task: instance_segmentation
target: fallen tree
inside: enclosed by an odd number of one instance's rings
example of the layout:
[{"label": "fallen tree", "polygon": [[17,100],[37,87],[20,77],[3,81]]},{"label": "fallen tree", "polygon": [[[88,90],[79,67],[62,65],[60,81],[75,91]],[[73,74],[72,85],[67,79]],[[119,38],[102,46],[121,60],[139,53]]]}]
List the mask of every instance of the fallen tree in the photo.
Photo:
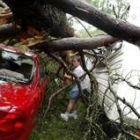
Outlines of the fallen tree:
[{"label": "fallen tree", "polygon": [[[55,15],[52,11],[51,13],[47,10],[50,9],[54,9],[53,6],[57,7],[59,9],[63,10],[63,11],[79,18],[87,22],[113,36],[122,40],[125,40],[129,42],[134,44],[139,45],[140,37],[140,28],[133,25],[125,21],[122,21],[118,19],[116,19],[112,17],[111,16],[101,12],[92,6],[85,2],[79,0],[73,1],[75,0],[64,0],[58,1],[50,0],[44,1],[32,0],[22,2],[18,2],[17,0],[12,1],[8,0],[4,0],[4,1],[11,9],[13,13],[15,21],[17,21],[18,25],[21,27],[22,31],[29,26],[32,26],[38,30],[40,30],[46,28],[46,30],[49,34],[50,35],[60,37],[70,37],[74,36],[73,32],[71,28],[67,26],[66,21],[65,15],[64,15],[60,12],[59,11],[60,15],[55,13]],[[8,24],[7,30],[6,32],[6,27],[2,26],[0,28],[0,38],[11,36],[11,34],[18,33],[16,28],[11,29],[13,28],[8,29],[9,25]],[[46,8],[48,5],[46,4],[51,4],[52,6],[48,8]],[[41,6],[46,7],[42,11]],[[33,9],[34,10],[30,15],[30,11]],[[68,42],[72,41],[67,38],[66,38]],[[37,18],[41,16],[43,18],[39,19]],[[58,18],[59,19],[56,23],[55,20]],[[46,24],[45,24],[48,20],[50,22]],[[51,16],[53,17],[52,22],[51,20]],[[63,18],[59,18],[61,17],[61,15],[63,15]],[[48,15],[49,15],[50,19],[48,19]],[[37,20],[37,23],[33,22]],[[45,44],[45,42],[41,44],[41,45]],[[45,13],[47,11],[48,14]],[[8,32],[9,30],[10,34]],[[47,41],[46,44],[48,44]],[[38,10],[38,15],[37,13]],[[28,19],[31,18],[30,20]]]}]

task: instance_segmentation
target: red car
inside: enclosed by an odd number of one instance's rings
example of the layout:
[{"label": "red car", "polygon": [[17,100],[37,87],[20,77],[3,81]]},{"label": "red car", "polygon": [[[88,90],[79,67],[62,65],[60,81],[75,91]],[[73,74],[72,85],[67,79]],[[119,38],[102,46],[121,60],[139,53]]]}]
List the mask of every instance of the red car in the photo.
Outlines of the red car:
[{"label": "red car", "polygon": [[26,140],[31,131],[32,128],[34,124],[36,115],[42,102],[45,91],[46,88],[48,84],[48,80],[47,76],[45,72],[45,66],[43,60],[37,55],[30,52],[25,52],[21,51],[18,49],[0,44],[0,140]]}]

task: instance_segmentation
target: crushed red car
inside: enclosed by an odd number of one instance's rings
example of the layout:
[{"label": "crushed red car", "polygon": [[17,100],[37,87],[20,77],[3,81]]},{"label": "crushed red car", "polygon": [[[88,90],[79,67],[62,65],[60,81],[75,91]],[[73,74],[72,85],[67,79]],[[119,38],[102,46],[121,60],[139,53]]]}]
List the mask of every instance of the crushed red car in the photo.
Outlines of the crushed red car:
[{"label": "crushed red car", "polygon": [[32,129],[35,122],[35,119],[39,110],[40,105],[41,105],[46,88],[48,84],[48,78],[45,72],[45,66],[43,60],[37,55],[33,53],[20,51],[19,49],[7,46],[0,44],[0,140],[26,140]]}]

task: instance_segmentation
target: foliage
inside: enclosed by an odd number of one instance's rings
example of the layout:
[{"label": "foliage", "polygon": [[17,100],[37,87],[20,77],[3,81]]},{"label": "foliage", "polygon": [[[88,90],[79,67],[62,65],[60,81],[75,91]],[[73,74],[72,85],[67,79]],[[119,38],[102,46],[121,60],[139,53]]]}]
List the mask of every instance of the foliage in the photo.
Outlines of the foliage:
[{"label": "foliage", "polygon": [[[85,37],[95,36],[103,34],[105,34],[103,31],[98,29],[92,30],[88,28],[89,34],[86,34],[88,33],[84,31],[86,30],[80,30],[78,34],[79,34],[80,37],[87,38]],[[90,36],[89,35],[90,33]]]},{"label": "foliage", "polygon": [[109,14],[113,15],[117,18],[126,19],[127,15],[128,15],[128,11],[129,3],[125,0],[111,0],[113,1],[107,0],[88,0],[90,3],[102,11]]}]

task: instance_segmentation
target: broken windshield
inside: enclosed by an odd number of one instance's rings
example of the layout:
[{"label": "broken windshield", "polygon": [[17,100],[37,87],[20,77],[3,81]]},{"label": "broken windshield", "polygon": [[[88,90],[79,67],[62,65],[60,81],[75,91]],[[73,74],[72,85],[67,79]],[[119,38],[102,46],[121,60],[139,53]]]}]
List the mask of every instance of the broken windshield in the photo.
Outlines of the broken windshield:
[{"label": "broken windshield", "polygon": [[27,82],[31,81],[33,75],[34,61],[29,57],[21,54],[17,54],[17,53],[4,50],[0,50],[0,79],[6,81],[10,81],[18,83],[29,83]]}]

